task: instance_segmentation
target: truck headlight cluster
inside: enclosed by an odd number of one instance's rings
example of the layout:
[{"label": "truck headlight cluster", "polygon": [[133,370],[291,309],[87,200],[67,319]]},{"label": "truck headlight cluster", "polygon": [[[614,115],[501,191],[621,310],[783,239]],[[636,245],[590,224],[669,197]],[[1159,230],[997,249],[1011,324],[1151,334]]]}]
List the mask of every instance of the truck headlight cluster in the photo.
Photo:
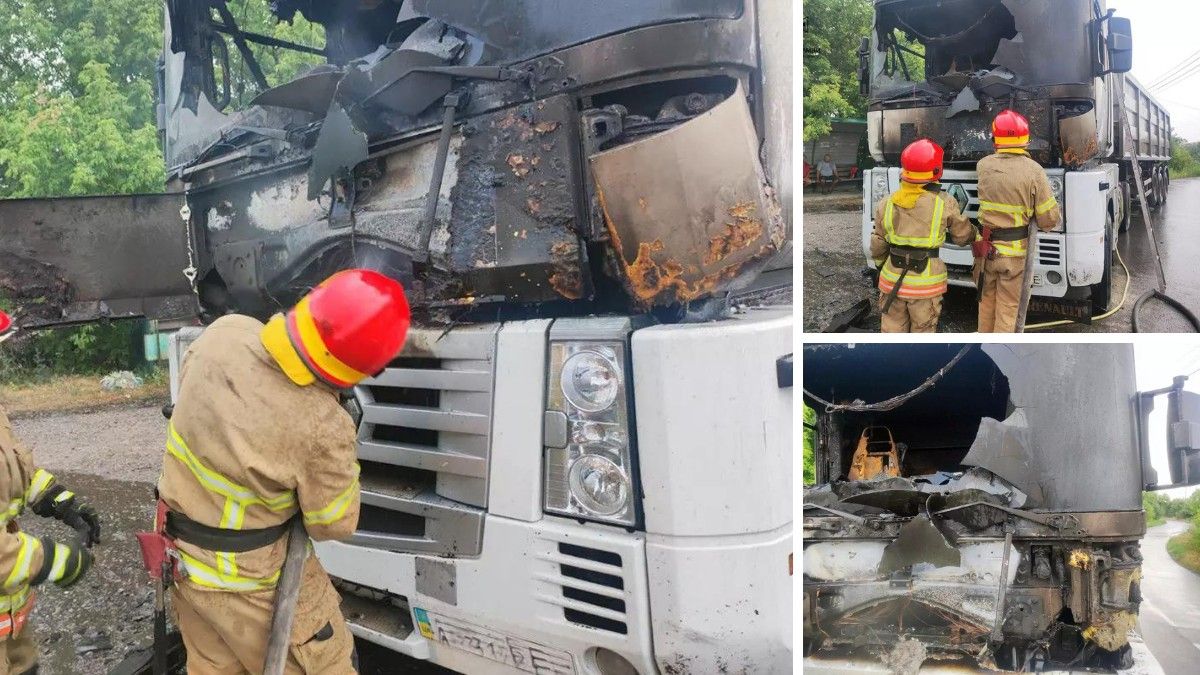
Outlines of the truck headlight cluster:
[{"label": "truck headlight cluster", "polygon": [[874,210],[880,201],[887,197],[889,193],[888,177],[888,173],[887,169],[875,169],[871,171],[871,196],[870,213],[874,214]]},{"label": "truck headlight cluster", "polygon": [[1049,175],[1048,178],[1051,190],[1057,202],[1061,206],[1065,206],[1065,199],[1064,180],[1063,176],[1059,176]]},{"label": "truck headlight cluster", "polygon": [[[547,511],[575,517],[632,526],[636,519],[628,414],[626,348],[622,341],[551,341],[547,401],[545,507]],[[560,424],[564,429],[550,429]]]}]

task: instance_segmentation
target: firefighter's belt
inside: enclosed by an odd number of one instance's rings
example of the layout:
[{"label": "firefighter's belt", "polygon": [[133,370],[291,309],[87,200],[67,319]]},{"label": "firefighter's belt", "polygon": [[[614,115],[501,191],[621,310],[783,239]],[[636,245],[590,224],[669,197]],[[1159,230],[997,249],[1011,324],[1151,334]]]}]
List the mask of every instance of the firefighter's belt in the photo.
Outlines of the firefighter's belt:
[{"label": "firefighter's belt", "polygon": [[277,525],[265,528],[236,530],[208,526],[193,520],[181,513],[173,511],[167,511],[165,531],[168,537],[191,544],[206,550],[230,553],[242,553],[258,549],[271,544],[280,539],[287,531],[290,525],[290,519]]},{"label": "firefighter's belt", "polygon": [[931,249],[908,246],[891,245],[889,249],[889,255],[892,263],[897,270],[906,271],[921,272],[925,270],[930,258],[939,258],[941,249]]},{"label": "firefighter's belt", "polygon": [[990,228],[990,241],[1011,242],[1023,240],[1027,238],[1029,230],[1025,227],[1006,227],[1002,228]]}]

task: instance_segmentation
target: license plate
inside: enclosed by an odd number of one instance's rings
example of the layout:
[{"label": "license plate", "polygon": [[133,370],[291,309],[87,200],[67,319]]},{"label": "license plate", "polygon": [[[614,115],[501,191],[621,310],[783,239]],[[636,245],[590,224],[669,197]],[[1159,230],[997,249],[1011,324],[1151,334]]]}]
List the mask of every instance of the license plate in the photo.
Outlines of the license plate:
[{"label": "license plate", "polygon": [[413,612],[417,628],[424,637],[463,651],[531,673],[539,674],[574,675],[573,659],[569,653],[503,634],[470,622],[414,607]]}]

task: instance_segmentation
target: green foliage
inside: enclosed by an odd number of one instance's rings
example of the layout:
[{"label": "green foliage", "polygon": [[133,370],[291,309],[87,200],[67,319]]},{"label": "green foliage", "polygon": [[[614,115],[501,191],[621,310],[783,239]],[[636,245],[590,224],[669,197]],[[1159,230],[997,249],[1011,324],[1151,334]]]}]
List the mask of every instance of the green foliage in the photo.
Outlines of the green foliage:
[{"label": "green foliage", "polygon": [[1171,500],[1161,493],[1147,492],[1143,492],[1143,508],[1148,527],[1164,523],[1165,521],[1167,503]]},{"label": "green foliage", "polygon": [[1171,158],[1169,166],[1172,177],[1181,178],[1200,176],[1200,143],[1188,143],[1183,139],[1173,135],[1171,142]]},{"label": "green foliage", "polygon": [[[0,198],[155,192],[162,190],[165,177],[155,124],[155,73],[163,42],[163,3],[140,0],[58,0],[52,3],[11,0],[0,5],[0,115]],[[297,17],[293,24],[277,23],[264,0],[233,0],[229,5],[242,28],[317,47],[324,45],[323,28]],[[322,59],[282,48],[251,46],[271,85],[284,82]],[[232,107],[241,107],[259,92],[233,42],[228,39]]]},{"label": "green foliage", "polygon": [[872,20],[872,4],[867,0],[808,0],[803,3],[804,20],[803,90],[804,140],[808,141],[830,132],[830,120],[834,117],[863,117],[866,111],[866,101],[859,92],[857,51],[860,39],[870,33]]},{"label": "green foliage", "polygon": [[803,403],[803,453],[802,457],[803,467],[803,485],[811,485],[815,483],[815,435],[816,411]]},{"label": "green foliage", "polygon": [[138,359],[139,350],[135,348],[141,336],[141,322],[137,320],[125,320],[41,331],[7,343],[0,350],[0,382],[11,383],[32,381],[65,374],[103,374],[116,370],[132,370],[143,365]]}]

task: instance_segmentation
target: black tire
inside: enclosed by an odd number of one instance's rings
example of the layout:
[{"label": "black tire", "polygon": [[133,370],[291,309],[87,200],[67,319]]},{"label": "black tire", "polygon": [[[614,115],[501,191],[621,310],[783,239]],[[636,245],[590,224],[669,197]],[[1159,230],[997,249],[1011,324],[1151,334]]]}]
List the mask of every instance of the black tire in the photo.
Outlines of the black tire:
[{"label": "black tire", "polygon": [[1169,193],[1169,176],[1167,167],[1160,167],[1159,173],[1160,175],[1160,193],[1159,200],[1160,206],[1165,206],[1167,202]]},{"label": "black tire", "polygon": [[1121,185],[1122,215],[1119,225],[1119,232],[1125,233],[1129,228],[1132,215],[1132,207],[1131,188],[1129,182],[1123,182]]},{"label": "black tire", "polygon": [[1092,315],[1096,316],[1107,311],[1111,300],[1112,282],[1113,248],[1115,224],[1115,216],[1111,205],[1107,211],[1105,237],[1104,262],[1104,273],[1100,282],[1091,286]]},{"label": "black tire", "polygon": [[1159,206],[1159,191],[1160,179],[1157,170],[1152,169],[1149,174],[1150,181],[1150,185],[1146,192],[1147,202],[1151,210],[1156,210]]}]

